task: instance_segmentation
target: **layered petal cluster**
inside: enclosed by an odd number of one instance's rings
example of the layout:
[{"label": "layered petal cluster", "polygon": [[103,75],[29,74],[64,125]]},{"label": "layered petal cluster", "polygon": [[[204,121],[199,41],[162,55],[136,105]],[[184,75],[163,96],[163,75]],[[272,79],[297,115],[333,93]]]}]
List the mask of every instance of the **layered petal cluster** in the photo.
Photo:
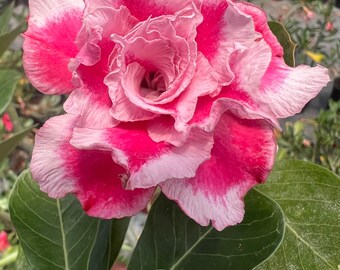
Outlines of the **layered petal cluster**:
[{"label": "layered petal cluster", "polygon": [[293,68],[284,64],[282,48],[268,27],[265,13],[254,5],[226,0],[144,0],[49,0],[43,1],[31,0],[29,25],[24,41],[24,65],[28,78],[37,89],[46,94],[70,94],[64,105],[66,114],[49,119],[37,134],[31,166],[32,173],[42,190],[57,199],[71,193],[76,195],[89,215],[104,218],[119,218],[136,214],[148,204],[158,186],[168,198],[177,202],[187,215],[202,225],[212,224],[218,231],[242,221],[244,213],[243,198],[249,189],[265,180],[272,167],[277,146],[273,134],[278,119],[298,113],[309,100],[314,97],[329,80],[327,70],[322,67],[300,66]]}]

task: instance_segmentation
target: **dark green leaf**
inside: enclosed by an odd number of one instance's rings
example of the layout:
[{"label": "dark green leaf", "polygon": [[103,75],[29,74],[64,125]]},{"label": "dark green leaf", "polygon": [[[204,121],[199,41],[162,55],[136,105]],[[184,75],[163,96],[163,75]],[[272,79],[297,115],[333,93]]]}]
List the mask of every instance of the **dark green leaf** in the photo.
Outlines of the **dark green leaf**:
[{"label": "dark green leaf", "polygon": [[0,58],[9,46],[19,34],[23,32],[25,28],[25,23],[20,23],[16,28],[9,32],[4,34],[0,35]]},{"label": "dark green leaf", "polygon": [[284,59],[287,65],[294,67],[295,65],[295,58],[294,56],[296,45],[292,40],[288,32],[283,25],[277,22],[271,21],[269,22],[268,23],[270,28],[273,33],[277,38],[284,50]]},{"label": "dark green leaf", "polygon": [[340,263],[340,178],[328,170],[320,166],[314,164],[301,161],[287,161],[279,164],[273,171],[268,181],[265,185],[258,186],[256,189],[270,197],[280,205],[285,217],[285,235],[284,240],[279,250],[262,265],[257,270],[287,269],[302,270],[304,269],[313,270],[333,269],[338,270]]},{"label": "dark green leaf", "polygon": [[26,270],[38,270],[29,264],[27,260],[21,247],[19,247],[19,251],[18,256],[16,262],[16,269],[21,270],[19,269]]},{"label": "dark green leaf", "polygon": [[0,70],[0,116],[4,112],[11,101],[14,94],[14,91],[17,83],[20,78],[21,74],[13,70]]},{"label": "dark green leaf", "polygon": [[[121,220],[113,220],[105,222],[101,222],[101,226],[99,230],[98,238],[93,249],[91,256],[89,270],[95,270],[110,269],[114,262],[117,257],[124,239],[129,223],[130,219],[126,218]],[[102,250],[102,246],[107,246],[107,249],[104,251]]]},{"label": "dark green leaf", "polygon": [[239,269],[245,270],[252,269],[275,251],[281,242],[283,235],[283,217],[279,206],[269,199],[255,191],[250,191],[246,197],[246,214],[242,223],[236,226],[229,227],[220,233],[211,227],[203,227],[198,225],[180,210],[176,203],[167,199],[162,195],[153,206],[141,237],[136,246],[129,265],[129,270],[148,270],[155,269],[186,270],[211,269],[218,270]]},{"label": "dark green leaf", "polygon": [[31,131],[32,127],[30,127],[26,129],[15,134],[7,140],[0,142],[0,164],[8,155],[22,140],[27,134]]},{"label": "dark green leaf", "polygon": [[14,2],[13,2],[7,6],[4,10],[2,14],[0,16],[0,36],[8,31],[9,23],[10,20],[12,16],[13,12]]},{"label": "dark green leaf", "polygon": [[50,198],[44,193],[40,191],[38,186],[32,179],[28,171],[24,171],[18,179],[13,189],[10,199],[10,211],[12,220],[16,228],[20,241],[21,246],[32,269],[47,270],[63,269],[70,270],[82,270],[91,269],[110,270],[110,265],[117,255],[123,240],[128,224],[128,220],[124,219],[120,220],[102,220],[87,216],[82,209],[80,204],[77,199],[70,195],[62,199],[55,200]]}]

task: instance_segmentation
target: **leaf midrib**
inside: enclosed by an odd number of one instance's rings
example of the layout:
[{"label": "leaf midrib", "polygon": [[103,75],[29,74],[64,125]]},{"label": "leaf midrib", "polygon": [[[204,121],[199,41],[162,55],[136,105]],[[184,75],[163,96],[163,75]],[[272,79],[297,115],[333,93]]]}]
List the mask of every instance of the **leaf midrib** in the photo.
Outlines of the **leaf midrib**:
[{"label": "leaf midrib", "polygon": [[69,265],[68,253],[66,249],[66,239],[64,230],[64,226],[62,214],[60,206],[60,201],[61,200],[57,199],[57,205],[59,217],[60,225],[62,240],[62,246],[64,255],[65,265],[65,270],[70,270]]},{"label": "leaf midrib", "polygon": [[304,244],[317,256],[329,266],[333,268],[333,269],[337,269],[335,268],[337,267],[331,264],[319,253],[305,240],[301,237],[295,229],[290,225],[288,221],[285,221],[285,225],[295,236],[298,239]]},{"label": "leaf midrib", "polygon": [[175,270],[178,265],[185,259],[198,244],[211,232],[213,228],[212,227],[210,228],[201,236],[200,236],[194,244],[180,257],[177,261],[169,270]]},{"label": "leaf midrib", "polygon": [[[289,229],[296,237],[298,239],[305,245],[317,256],[329,266],[333,268],[333,269],[337,269],[336,266],[330,264],[323,256],[313,249],[313,247],[305,240],[301,237],[298,233],[289,223],[291,223],[287,220],[287,216],[285,212],[278,201],[275,199],[259,190],[260,189],[255,188],[255,190],[273,201],[280,207],[282,212],[284,216],[284,236],[286,233],[286,229]],[[282,238],[283,242],[285,237]],[[269,259],[268,257],[267,261]]]}]

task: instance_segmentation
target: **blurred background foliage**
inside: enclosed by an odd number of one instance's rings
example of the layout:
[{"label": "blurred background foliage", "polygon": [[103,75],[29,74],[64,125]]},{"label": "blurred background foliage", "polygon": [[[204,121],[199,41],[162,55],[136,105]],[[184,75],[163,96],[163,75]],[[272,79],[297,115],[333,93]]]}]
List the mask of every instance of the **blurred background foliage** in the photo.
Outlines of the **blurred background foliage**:
[{"label": "blurred background foliage", "polygon": [[[295,56],[297,64],[304,63],[310,65],[321,64],[329,68],[333,81],[333,87],[329,94],[330,99],[316,116],[305,114],[297,120],[282,123],[283,131],[276,131],[279,148],[277,156],[277,161],[294,158],[315,162],[331,170],[336,174],[340,174],[340,103],[339,99],[340,87],[340,56],[339,16],[340,10],[334,6],[340,5],[339,1],[304,1],[255,0],[249,1],[260,5],[268,12],[270,19],[282,23],[290,33],[292,38],[297,44]],[[30,84],[25,76],[22,65],[22,43],[23,37],[19,34],[24,32],[27,26],[27,1],[6,1],[0,0],[0,195],[0,269],[15,269],[14,264],[19,252],[18,241],[8,213],[8,200],[11,189],[17,176],[28,166],[33,147],[35,131],[51,116],[60,114],[64,111],[62,105],[66,98],[65,96],[49,96],[41,94]],[[131,254],[132,247],[137,240],[140,233],[128,232],[120,259],[124,263]],[[279,2],[284,8],[278,11]]]}]

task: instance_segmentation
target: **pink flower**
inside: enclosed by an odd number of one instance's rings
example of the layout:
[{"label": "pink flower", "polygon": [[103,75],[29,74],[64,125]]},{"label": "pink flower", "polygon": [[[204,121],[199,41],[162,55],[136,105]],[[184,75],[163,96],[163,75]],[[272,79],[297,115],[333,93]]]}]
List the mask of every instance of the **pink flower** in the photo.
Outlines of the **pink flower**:
[{"label": "pink flower", "polygon": [[5,251],[9,246],[10,248],[10,242],[9,244],[7,233],[5,231],[1,231],[0,234],[0,252],[1,252]]},{"label": "pink flower", "polygon": [[305,13],[305,18],[306,20],[310,20],[314,18],[315,15],[314,12],[305,6],[303,6],[303,9]]},{"label": "pink flower", "polygon": [[13,122],[12,122],[10,117],[8,113],[4,113],[4,115],[2,117],[2,122],[6,131],[8,132],[12,132],[14,128]]},{"label": "pink flower", "polygon": [[327,22],[326,27],[325,25],[325,30],[328,31],[333,31],[334,29],[334,24],[331,22]]},{"label": "pink flower", "polygon": [[43,191],[56,199],[71,193],[76,195],[89,215],[105,218],[119,218],[135,214],[145,208],[158,185],[167,197],[177,202],[186,214],[202,225],[212,224],[218,230],[240,222],[244,214],[243,198],[249,189],[265,180],[272,167],[277,146],[273,134],[278,119],[298,113],[309,100],[314,97],[329,80],[327,69],[320,66],[312,68],[307,66],[289,67],[284,63],[282,48],[268,27],[265,12],[250,4],[221,0],[164,1],[160,0],[93,0],[89,1],[71,0],[31,0],[29,27],[25,35],[24,51],[24,66],[31,83],[45,94],[70,94],[64,106],[67,114],[49,119],[38,133],[31,165],[32,173]]}]

